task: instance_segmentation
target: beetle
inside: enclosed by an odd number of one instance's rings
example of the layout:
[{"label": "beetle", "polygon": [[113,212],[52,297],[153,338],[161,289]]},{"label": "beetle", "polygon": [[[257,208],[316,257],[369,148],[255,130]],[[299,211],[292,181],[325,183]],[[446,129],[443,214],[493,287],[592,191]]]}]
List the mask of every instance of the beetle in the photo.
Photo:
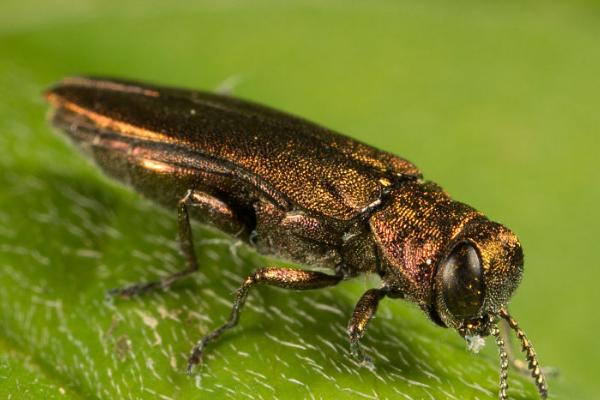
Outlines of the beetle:
[{"label": "beetle", "polygon": [[[438,184],[425,180],[416,166],[408,160],[377,149],[300,118],[260,105],[228,96],[108,78],[72,77],[62,80],[44,94],[52,107],[52,124],[67,135],[82,151],[91,157],[106,174],[133,187],[143,195],[168,208],[177,210],[179,242],[187,267],[156,282],[142,283],[111,291],[113,295],[128,297],[157,289],[167,289],[178,280],[198,270],[190,223],[191,217],[242,240],[261,253],[311,266],[327,267],[332,273],[286,268],[260,268],[247,277],[236,292],[232,312],[225,324],[205,336],[194,346],[188,361],[188,373],[200,362],[206,346],[236,325],[250,289],[260,283],[295,290],[320,289],[369,272],[381,276],[382,287],[367,290],[357,303],[347,328],[352,354],[364,365],[371,363],[358,344],[383,297],[411,300],[437,325],[455,329],[476,351],[485,336],[493,335],[500,352],[500,399],[507,399],[507,374],[510,352],[504,347],[508,328],[513,330],[519,339],[541,398],[547,398],[547,385],[531,342],[505,308],[523,273],[523,251],[515,234],[466,204],[453,200]],[[498,323],[503,322],[507,327],[502,335]],[[515,359],[513,364],[527,369]]]}]

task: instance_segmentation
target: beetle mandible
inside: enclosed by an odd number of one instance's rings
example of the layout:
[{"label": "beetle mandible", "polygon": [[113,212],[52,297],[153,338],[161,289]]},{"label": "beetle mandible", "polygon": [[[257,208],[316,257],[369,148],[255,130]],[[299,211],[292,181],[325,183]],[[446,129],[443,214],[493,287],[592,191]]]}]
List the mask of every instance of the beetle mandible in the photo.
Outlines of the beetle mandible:
[{"label": "beetle mandible", "polygon": [[383,286],[367,290],[357,304],[347,328],[352,354],[364,363],[370,362],[358,344],[383,297],[402,298],[415,302],[434,323],[454,329],[476,348],[482,337],[494,335],[500,354],[500,399],[507,399],[508,355],[497,323],[502,322],[517,333],[541,398],[547,397],[547,387],[532,344],[507,310],[507,304],[523,273],[523,252],[514,233],[465,204],[453,200],[437,184],[424,180],[416,166],[407,160],[372,147],[302,119],[260,105],[227,96],[104,78],[73,77],[64,79],[45,93],[53,108],[52,124],[65,133],[110,176],[130,185],[145,196],[178,212],[180,246],[186,261],[186,268],[159,281],[143,283],[112,291],[114,295],[131,296],[156,289],[167,289],[176,281],[198,270],[189,216],[249,243],[260,253],[307,265],[330,268],[332,273],[286,268],[261,268],[246,278],[236,293],[231,314],[226,323],[200,340],[194,347],[188,361],[189,373],[200,361],[206,346],[236,325],[250,289],[259,283],[297,290],[324,288],[367,272],[380,275]]}]

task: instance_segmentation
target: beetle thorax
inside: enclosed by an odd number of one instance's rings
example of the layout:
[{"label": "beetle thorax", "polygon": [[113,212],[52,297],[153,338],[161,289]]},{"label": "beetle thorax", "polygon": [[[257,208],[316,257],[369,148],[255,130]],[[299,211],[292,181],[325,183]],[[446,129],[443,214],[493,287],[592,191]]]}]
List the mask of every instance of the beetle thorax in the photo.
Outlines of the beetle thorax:
[{"label": "beetle thorax", "polygon": [[433,282],[436,266],[454,237],[460,233],[466,223],[476,218],[484,218],[476,210],[462,203],[454,201],[435,183],[420,181],[411,181],[392,192],[388,204],[372,215],[370,225],[380,252],[382,277],[387,285],[403,293],[405,297],[417,303],[424,309],[429,308],[433,300]]}]

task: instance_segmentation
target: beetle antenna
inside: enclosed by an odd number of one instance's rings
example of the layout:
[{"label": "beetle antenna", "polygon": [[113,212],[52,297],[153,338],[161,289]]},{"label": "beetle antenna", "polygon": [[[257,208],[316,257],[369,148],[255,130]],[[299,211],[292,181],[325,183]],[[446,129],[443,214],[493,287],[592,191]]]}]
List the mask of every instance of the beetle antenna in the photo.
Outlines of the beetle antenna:
[{"label": "beetle antenna", "polygon": [[544,376],[539,364],[536,353],[531,342],[529,340],[524,332],[519,326],[515,319],[511,317],[506,309],[502,308],[499,313],[500,317],[507,321],[509,325],[515,332],[522,345],[522,350],[525,354],[529,369],[542,399],[547,399],[548,391]]},{"label": "beetle antenna", "polygon": [[500,383],[499,400],[508,400],[507,390],[508,392],[508,356],[505,347],[504,342],[501,336],[497,325],[494,325],[491,332],[494,337],[499,350],[500,360]]}]

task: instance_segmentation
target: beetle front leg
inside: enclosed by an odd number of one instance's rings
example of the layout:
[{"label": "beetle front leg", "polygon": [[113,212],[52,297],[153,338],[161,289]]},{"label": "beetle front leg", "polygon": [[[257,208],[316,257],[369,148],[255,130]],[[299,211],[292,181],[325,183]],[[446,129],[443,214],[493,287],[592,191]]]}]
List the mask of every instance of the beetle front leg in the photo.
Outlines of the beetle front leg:
[{"label": "beetle front leg", "polygon": [[229,319],[225,324],[210,333],[200,340],[194,347],[188,361],[188,373],[191,374],[194,366],[200,363],[205,348],[207,344],[216,340],[227,330],[236,326],[238,322],[241,310],[245,304],[250,288],[257,284],[265,284],[293,290],[302,290],[317,289],[335,285],[340,282],[343,278],[342,274],[330,275],[321,272],[301,270],[286,268],[264,268],[257,270],[252,274],[246,278],[236,293],[234,302]]},{"label": "beetle front leg", "polygon": [[109,291],[109,295],[127,297],[135,296],[150,291],[158,289],[166,290],[175,282],[180,279],[188,276],[198,270],[198,265],[193,243],[193,237],[189,214],[189,208],[193,207],[199,210],[203,218],[227,232],[232,233],[240,232],[244,230],[244,225],[239,221],[231,208],[225,203],[219,199],[204,192],[193,190],[188,190],[185,196],[178,201],[178,232],[180,248],[186,261],[186,268],[176,272],[157,281],[145,282]]},{"label": "beetle front leg", "polygon": [[364,354],[359,342],[366,332],[369,323],[375,314],[377,310],[379,302],[389,292],[385,287],[378,289],[371,289],[365,292],[356,305],[351,319],[347,329],[350,342],[351,353],[360,363],[368,367],[372,367],[372,362],[370,358]]}]

